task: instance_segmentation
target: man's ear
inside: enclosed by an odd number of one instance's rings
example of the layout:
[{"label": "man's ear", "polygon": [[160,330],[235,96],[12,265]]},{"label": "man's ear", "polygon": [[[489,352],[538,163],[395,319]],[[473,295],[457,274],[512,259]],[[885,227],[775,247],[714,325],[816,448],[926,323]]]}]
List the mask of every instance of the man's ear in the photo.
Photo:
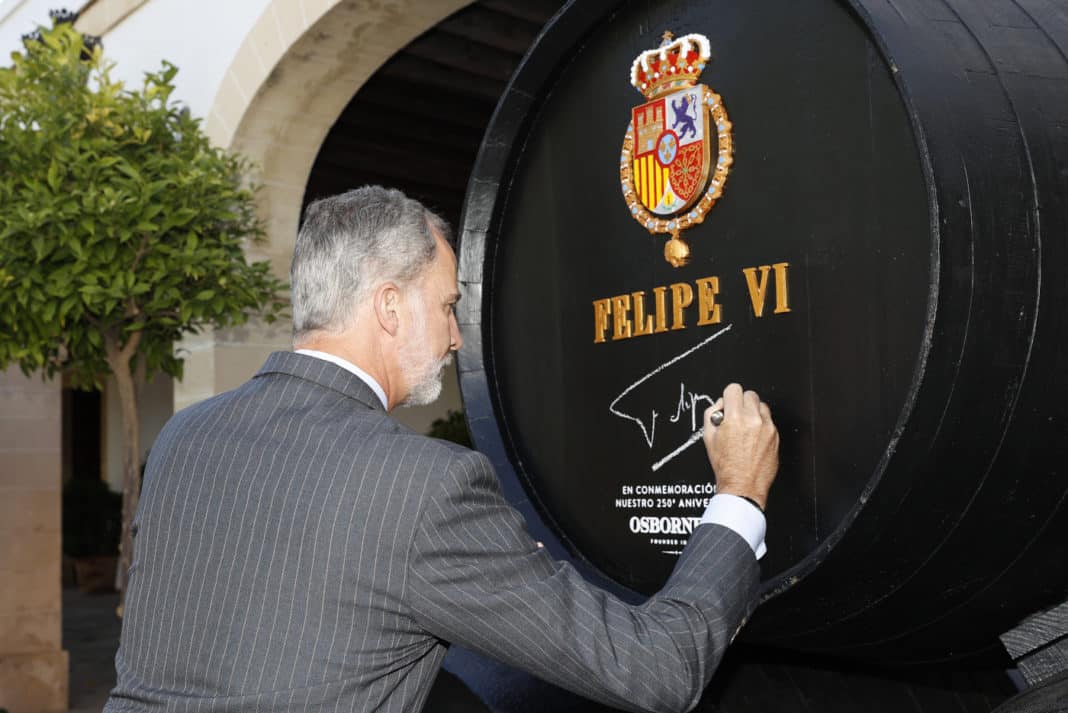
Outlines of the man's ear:
[{"label": "man's ear", "polygon": [[386,282],[377,287],[373,296],[373,304],[377,320],[382,329],[392,336],[396,336],[400,322],[399,311],[401,299],[401,292],[398,286],[392,282]]}]

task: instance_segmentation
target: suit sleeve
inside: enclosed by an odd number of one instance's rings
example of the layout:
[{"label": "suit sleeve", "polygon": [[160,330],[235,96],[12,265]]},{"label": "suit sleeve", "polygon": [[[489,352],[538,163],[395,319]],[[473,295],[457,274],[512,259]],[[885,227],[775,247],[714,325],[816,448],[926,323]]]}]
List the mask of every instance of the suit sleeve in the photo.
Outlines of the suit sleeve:
[{"label": "suit sleeve", "polygon": [[720,525],[700,525],[694,532],[666,586],[642,605],[630,605],[585,581],[570,564],[556,561],[530,538],[521,515],[503,499],[496,476],[484,455],[470,451],[454,459],[426,502],[411,545],[407,597],[418,623],[435,636],[476,650],[587,697],[630,711],[686,711],[695,706],[727,647],[756,602],[758,570],[752,550],[739,535]]}]

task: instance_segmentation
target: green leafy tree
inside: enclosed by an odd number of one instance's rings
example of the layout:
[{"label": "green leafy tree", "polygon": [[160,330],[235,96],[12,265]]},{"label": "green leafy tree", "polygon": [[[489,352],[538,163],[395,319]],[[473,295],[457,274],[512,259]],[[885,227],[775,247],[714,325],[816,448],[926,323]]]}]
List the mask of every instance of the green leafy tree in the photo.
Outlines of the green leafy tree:
[{"label": "green leafy tree", "polygon": [[252,191],[242,183],[248,167],[244,160],[212,146],[199,125],[171,96],[176,68],[165,62],[159,72],[147,73],[140,89],[128,89],[112,78],[99,46],[91,46],[68,22],[58,22],[27,40],[23,51],[12,54],[13,66],[0,69],[0,368],[16,362],[25,373],[64,374],[75,387],[100,389],[106,377],[113,374],[121,402],[124,443],[123,519],[119,586],[123,589],[132,554],[131,525],[140,493],[137,387],[157,371],[181,378],[181,363],[173,346],[185,333],[243,323],[256,312],[271,322],[284,307],[284,284],[271,274],[268,262],[247,262],[244,247],[263,236]]}]

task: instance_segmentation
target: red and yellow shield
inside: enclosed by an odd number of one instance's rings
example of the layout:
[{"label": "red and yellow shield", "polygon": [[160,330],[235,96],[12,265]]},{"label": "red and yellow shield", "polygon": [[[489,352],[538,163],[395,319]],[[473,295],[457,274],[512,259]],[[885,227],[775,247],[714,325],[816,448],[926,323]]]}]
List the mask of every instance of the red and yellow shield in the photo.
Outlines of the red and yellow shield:
[{"label": "red and yellow shield", "polygon": [[672,215],[686,209],[695,202],[708,180],[710,150],[701,87],[685,89],[636,107],[632,111],[632,124],[635,134],[632,170],[634,187],[644,207],[656,215]]},{"label": "red and yellow shield", "polygon": [[633,217],[651,233],[672,235],[665,248],[665,260],[677,267],[686,263],[690,248],[678,237],[682,231],[703,221],[706,213],[721,195],[733,157],[731,126],[720,96],[695,81],[711,57],[708,38],[694,33],[677,39],[666,33],[661,48],[641,53],[632,66],[631,83],[649,100],[632,109],[631,121],[624,140],[620,166],[623,194]]}]

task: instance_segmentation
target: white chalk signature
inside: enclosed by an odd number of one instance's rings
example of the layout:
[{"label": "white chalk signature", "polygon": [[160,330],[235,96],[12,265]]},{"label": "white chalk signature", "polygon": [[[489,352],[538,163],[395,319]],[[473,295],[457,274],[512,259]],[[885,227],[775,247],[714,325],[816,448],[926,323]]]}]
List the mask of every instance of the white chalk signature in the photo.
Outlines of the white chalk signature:
[{"label": "white chalk signature", "polygon": [[[642,418],[617,410],[617,404],[632,391],[657,374],[709,344],[730,330],[732,325],[727,325],[693,347],[658,366],[624,389],[609,406],[609,411],[616,416],[632,421],[638,425],[649,448],[653,448],[656,435],[656,420],[659,414],[655,409],[651,409],[648,426]],[[703,426],[702,420],[698,416],[697,403],[706,401],[709,406],[715,402],[709,395],[695,392],[687,392],[684,381],[679,383],[679,397],[674,415],[668,418],[673,424],[680,421],[685,410],[690,412],[691,434],[683,443],[651,466],[654,472],[701,439]]]}]

